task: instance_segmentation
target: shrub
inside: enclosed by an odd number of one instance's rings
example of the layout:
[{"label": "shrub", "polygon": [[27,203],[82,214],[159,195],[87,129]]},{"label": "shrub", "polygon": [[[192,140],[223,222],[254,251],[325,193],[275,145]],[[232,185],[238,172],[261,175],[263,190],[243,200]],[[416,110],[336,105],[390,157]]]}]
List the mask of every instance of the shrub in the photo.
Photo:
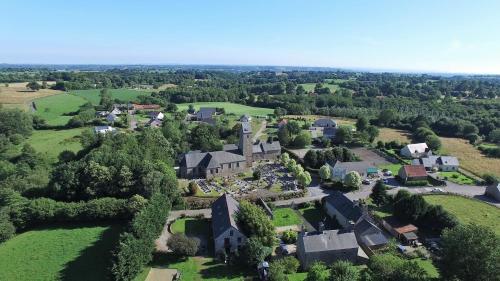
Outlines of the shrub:
[{"label": "shrub", "polygon": [[296,242],[297,238],[297,232],[292,230],[286,230],[282,235],[282,240],[287,244],[292,244]]},{"label": "shrub", "polygon": [[3,210],[0,210],[0,243],[5,241],[11,238],[15,233],[15,227],[10,220],[9,215],[5,209],[1,209]]},{"label": "shrub", "polygon": [[407,181],[405,184],[405,186],[424,186],[428,185],[428,181],[426,180],[416,180],[412,181]]},{"label": "shrub", "polygon": [[194,256],[198,250],[199,244],[199,240],[187,237],[185,234],[179,233],[175,233],[170,236],[167,242],[167,246],[171,249],[173,253],[181,257]]}]

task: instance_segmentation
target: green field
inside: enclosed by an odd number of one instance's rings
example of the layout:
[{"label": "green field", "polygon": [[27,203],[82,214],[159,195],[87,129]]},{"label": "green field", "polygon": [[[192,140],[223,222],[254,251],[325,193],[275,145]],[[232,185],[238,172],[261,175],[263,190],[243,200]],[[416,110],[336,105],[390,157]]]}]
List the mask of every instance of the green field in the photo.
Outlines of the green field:
[{"label": "green field", "polygon": [[55,162],[58,156],[61,152],[65,150],[69,150],[74,152],[78,152],[82,147],[79,138],[83,130],[88,128],[74,128],[76,129],[58,130],[38,130],[34,131],[32,135],[27,139],[26,143],[30,144],[36,151],[41,153],[45,155],[51,162]]},{"label": "green field", "polygon": [[428,195],[424,197],[426,201],[432,204],[441,205],[448,211],[457,217],[460,222],[465,223],[469,223],[473,222],[477,224],[490,227],[498,234],[500,234],[500,209],[477,200],[451,195]]},{"label": "green field", "polygon": [[300,217],[293,209],[289,208],[278,208],[273,211],[273,225],[276,227],[295,225],[301,224],[302,222],[301,218]]},{"label": "green field", "polygon": [[0,280],[107,280],[111,258],[111,251],[114,247],[118,239],[122,227],[116,226],[75,226],[60,228],[49,228],[29,231],[21,234],[0,245]]},{"label": "green field", "polygon": [[432,260],[428,259],[422,259],[419,258],[411,260],[415,262],[421,267],[428,273],[429,277],[433,278],[437,278],[439,277],[439,273],[436,267],[432,262]]},{"label": "green field", "polygon": [[248,114],[254,116],[265,116],[269,114],[273,114],[273,109],[256,107],[248,106],[234,103],[226,102],[199,102],[197,103],[189,103],[177,104],[178,110],[187,110],[189,105],[190,104],[194,104],[193,105],[197,111],[200,107],[209,107],[224,108],[226,113],[239,115]]},{"label": "green field", "polygon": [[[108,91],[111,95],[113,99],[118,99],[123,102],[127,102],[136,101],[139,96],[144,95],[149,95],[152,93],[143,91],[128,89],[108,89]],[[91,102],[92,104],[97,105],[100,103],[100,89],[94,89],[90,90],[76,90],[69,92],[72,94],[83,98]]]},{"label": "green field", "polygon": [[[306,91],[314,91],[316,84],[317,83],[303,83],[305,84],[301,84]],[[322,83],[323,87],[331,88],[330,89],[333,94],[338,88],[339,90],[339,86],[334,84]]]},{"label": "green field", "polygon": [[76,112],[80,106],[86,103],[86,100],[80,97],[68,94],[60,94],[37,99],[34,101],[37,108],[35,114],[46,120],[48,125],[65,125],[72,116],[66,115],[72,112]]}]

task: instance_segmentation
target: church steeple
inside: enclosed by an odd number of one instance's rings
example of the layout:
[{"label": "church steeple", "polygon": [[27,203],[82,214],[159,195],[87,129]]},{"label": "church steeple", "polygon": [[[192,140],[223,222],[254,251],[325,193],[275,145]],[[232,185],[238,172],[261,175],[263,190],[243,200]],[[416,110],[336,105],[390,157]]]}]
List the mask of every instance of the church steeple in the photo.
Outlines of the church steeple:
[{"label": "church steeple", "polygon": [[246,159],[247,166],[250,167],[252,166],[253,158],[253,151],[252,134],[252,130],[250,122],[242,122],[241,125],[238,149],[239,147],[240,152]]}]

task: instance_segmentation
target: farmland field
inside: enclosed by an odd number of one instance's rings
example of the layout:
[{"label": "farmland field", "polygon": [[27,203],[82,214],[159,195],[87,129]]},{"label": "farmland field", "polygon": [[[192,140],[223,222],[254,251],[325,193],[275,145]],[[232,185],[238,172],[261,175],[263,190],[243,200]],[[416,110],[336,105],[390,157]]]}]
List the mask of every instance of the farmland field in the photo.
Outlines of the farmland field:
[{"label": "farmland field", "polygon": [[79,138],[80,134],[87,128],[75,128],[77,129],[59,130],[40,130],[34,131],[32,135],[27,139],[27,143],[31,145],[36,151],[41,153],[45,155],[51,162],[55,162],[59,153],[65,150],[69,150],[74,152],[78,152],[82,147]]},{"label": "farmland field", "polygon": [[273,114],[273,109],[256,107],[227,102],[200,102],[196,103],[187,103],[177,104],[178,110],[187,110],[189,105],[190,104],[194,104],[193,105],[197,111],[200,107],[209,107],[224,108],[227,114],[234,114],[239,115],[248,114],[254,116],[265,116],[269,114]]},{"label": "farmland field", "polygon": [[488,157],[482,154],[477,148],[470,144],[467,140],[456,138],[447,138],[441,137],[442,145],[441,151],[443,153],[455,156],[459,159],[461,167],[479,176],[480,176],[486,173],[490,173],[495,175],[500,176],[500,159]]},{"label": "farmland field", "polygon": [[46,120],[48,125],[65,125],[72,116],[67,115],[72,112],[76,112],[79,108],[79,107],[87,102],[86,100],[80,97],[74,95],[66,94],[61,94],[37,99],[34,101],[36,105],[37,109],[35,114]]},{"label": "farmland field", "polygon": [[375,142],[380,141],[378,140],[385,142],[394,141],[392,140],[398,141],[401,143],[411,143],[411,134],[408,132],[401,130],[394,129],[390,128],[379,128],[379,135],[375,140]]},{"label": "farmland field", "polygon": [[[152,93],[138,90],[126,89],[108,89],[108,91],[111,95],[113,99],[118,99],[124,102],[128,102],[137,100],[138,96],[145,95],[149,95]],[[94,105],[98,105],[100,101],[100,89],[93,89],[91,90],[79,90],[71,91],[70,93],[77,96],[81,97],[89,101]]]},{"label": "farmland field", "polygon": [[116,226],[85,226],[80,225],[58,228],[49,228],[33,230],[20,234],[0,245],[0,280],[107,280],[108,276],[111,256],[111,251],[118,239],[122,227]]},{"label": "farmland field", "polygon": [[41,89],[38,91],[31,91],[26,89],[26,82],[24,83],[9,83],[7,88],[4,83],[0,84],[0,104],[7,108],[17,108],[25,110],[28,110],[30,101],[34,99],[49,96],[64,93],[56,90],[45,89]]},{"label": "farmland field", "polygon": [[477,224],[490,227],[498,234],[500,234],[500,209],[477,200],[470,199],[458,196],[450,195],[428,195],[424,196],[425,200],[431,204],[440,205],[445,209],[457,217],[460,222],[465,223],[469,223],[473,222]]},{"label": "farmland field", "polygon": [[[316,83],[306,83],[302,84],[299,85],[302,85],[305,90],[309,92],[310,91],[314,91]],[[326,87],[330,89],[332,91],[330,92],[335,92],[340,87],[337,85],[325,83],[322,83],[323,87]]]}]

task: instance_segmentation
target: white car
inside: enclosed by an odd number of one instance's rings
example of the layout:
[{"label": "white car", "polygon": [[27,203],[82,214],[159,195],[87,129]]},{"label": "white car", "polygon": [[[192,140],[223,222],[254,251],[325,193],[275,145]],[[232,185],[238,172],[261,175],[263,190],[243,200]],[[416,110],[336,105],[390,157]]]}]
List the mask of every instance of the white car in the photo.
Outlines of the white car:
[{"label": "white car", "polygon": [[444,190],[441,188],[433,188],[431,191],[431,192],[436,193],[444,193]]}]

